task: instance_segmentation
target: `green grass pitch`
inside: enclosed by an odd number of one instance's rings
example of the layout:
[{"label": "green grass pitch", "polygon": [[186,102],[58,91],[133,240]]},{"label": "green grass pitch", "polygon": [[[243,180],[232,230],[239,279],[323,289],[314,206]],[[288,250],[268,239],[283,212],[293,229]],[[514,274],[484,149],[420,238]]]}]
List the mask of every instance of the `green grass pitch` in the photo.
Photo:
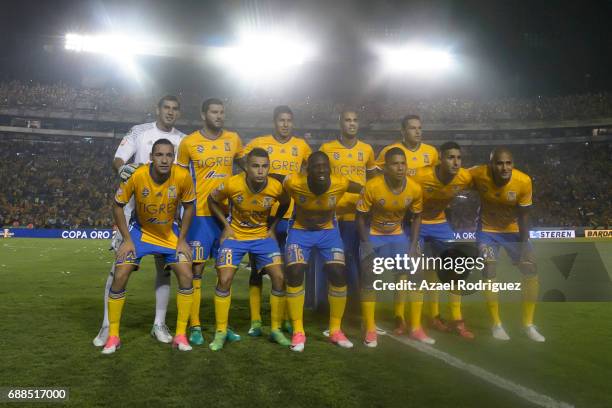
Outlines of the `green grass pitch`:
[{"label": "green grass pitch", "polygon": [[[69,406],[273,406],[341,407],[345,406],[512,407],[532,406],[518,397],[384,336],[376,350],[362,346],[358,318],[346,319],[345,333],[356,343],[353,350],[342,350],[327,343],[321,334],[328,317],[306,312],[306,329],[309,335],[304,354],[293,353],[267,341],[266,337],[254,339],[247,337],[248,315],[247,271],[241,270],[235,282],[230,319],[231,325],[244,339],[215,354],[203,346],[182,354],[154,341],[148,334],[154,313],[153,270],[150,259],[131,278],[121,326],[123,346],[114,356],[104,356],[91,343],[101,321],[103,287],[113,258],[106,241],[35,239],[6,239],[0,242],[0,387],[70,387]],[[501,314],[512,340],[504,344],[490,339],[488,316],[478,294],[465,301],[464,316],[477,337],[473,342],[465,341],[451,334],[429,333],[439,341],[435,347],[463,360],[556,399],[581,407],[610,407],[612,402],[609,392],[612,364],[610,350],[612,306],[609,302],[576,302],[588,296],[609,300],[612,241],[575,241],[535,242],[544,292],[562,294],[568,302],[543,302],[536,311],[536,321],[548,342],[535,345],[521,335],[519,305],[513,302],[501,304]],[[214,273],[208,269],[203,286],[202,315],[208,342],[212,338]],[[504,259],[500,266],[500,275],[518,280],[518,275]],[[173,330],[176,313],[173,294],[167,320]],[[390,327],[388,304],[379,314],[380,323]],[[269,307],[264,294],[263,317],[269,325]],[[265,294],[270,290],[266,279]]]}]

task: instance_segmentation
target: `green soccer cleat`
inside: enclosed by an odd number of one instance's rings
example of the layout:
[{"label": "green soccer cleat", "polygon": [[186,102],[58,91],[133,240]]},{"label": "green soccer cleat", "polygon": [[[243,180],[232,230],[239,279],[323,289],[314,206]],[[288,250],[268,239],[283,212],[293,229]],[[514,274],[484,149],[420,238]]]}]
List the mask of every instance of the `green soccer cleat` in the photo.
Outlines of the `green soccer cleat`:
[{"label": "green soccer cleat", "polygon": [[278,344],[282,346],[289,346],[291,345],[291,341],[287,338],[285,336],[281,330],[277,329],[276,330],[272,330],[270,333],[269,340]]},{"label": "green soccer cleat", "polygon": [[227,341],[230,342],[236,342],[241,341],[241,336],[233,331],[232,329],[228,328],[227,331]]},{"label": "green soccer cleat", "polygon": [[221,350],[224,346],[225,342],[227,338],[227,332],[217,331],[215,334],[213,341],[209,344],[209,349],[212,351],[217,351]]},{"label": "green soccer cleat", "polygon": [[189,329],[190,334],[189,337],[189,343],[190,343],[194,345],[200,345],[204,344],[204,338],[202,334],[202,331],[200,326],[194,326]]},{"label": "green soccer cleat", "polygon": [[284,320],[281,326],[281,330],[289,334],[289,335],[293,335],[293,329],[292,324],[290,320]]},{"label": "green soccer cleat", "polygon": [[258,337],[262,336],[262,324],[261,320],[255,320],[251,322],[251,326],[249,330],[248,331],[248,335],[252,337]]}]

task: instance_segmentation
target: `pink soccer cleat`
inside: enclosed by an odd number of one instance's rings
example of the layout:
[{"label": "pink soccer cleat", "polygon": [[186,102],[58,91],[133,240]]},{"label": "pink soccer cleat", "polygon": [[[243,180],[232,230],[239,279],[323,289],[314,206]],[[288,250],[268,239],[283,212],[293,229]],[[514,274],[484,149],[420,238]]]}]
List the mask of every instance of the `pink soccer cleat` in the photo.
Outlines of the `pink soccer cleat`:
[{"label": "pink soccer cleat", "polygon": [[173,348],[177,349],[180,351],[191,351],[192,347],[189,343],[185,334],[179,334],[174,337],[173,342]]},{"label": "pink soccer cleat", "polygon": [[375,329],[374,331],[370,331],[366,333],[363,344],[368,347],[373,348],[377,347],[377,332]]},{"label": "pink soccer cleat", "polygon": [[101,352],[103,353],[101,354],[111,354],[115,352],[120,348],[121,344],[120,340],[118,336],[110,336],[107,340],[105,345]]},{"label": "pink soccer cleat", "polygon": [[301,332],[295,332],[292,336],[291,344],[290,349],[293,351],[298,352],[302,352],[304,349],[306,338],[305,334]]},{"label": "pink soccer cleat", "polygon": [[329,338],[331,343],[338,345],[339,347],[346,348],[351,348],[353,347],[353,343],[348,340],[348,339],[341,330],[338,330],[333,333],[331,333]]},{"label": "pink soccer cleat", "polygon": [[420,329],[413,330],[411,331],[410,336],[411,339],[427,344],[431,345],[435,344],[435,340],[427,335],[423,329],[419,328]]}]

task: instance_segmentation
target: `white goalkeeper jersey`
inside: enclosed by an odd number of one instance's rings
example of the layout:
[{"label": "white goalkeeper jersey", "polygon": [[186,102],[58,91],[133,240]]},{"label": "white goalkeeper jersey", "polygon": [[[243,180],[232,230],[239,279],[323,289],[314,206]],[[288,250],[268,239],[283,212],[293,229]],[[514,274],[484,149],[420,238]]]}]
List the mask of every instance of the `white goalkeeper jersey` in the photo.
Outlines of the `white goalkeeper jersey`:
[{"label": "white goalkeeper jersey", "polygon": [[[144,164],[150,162],[150,155],[153,145],[157,140],[165,138],[169,140],[174,145],[175,155],[178,151],[178,147],[185,134],[173,127],[169,132],[161,130],[157,127],[156,122],[151,122],[133,126],[127,134],[123,138],[115,153],[115,158],[120,158],[127,164],[131,159],[134,164]],[[124,206],[124,213],[126,217],[126,221],[129,223],[134,207],[134,199],[132,198],[127,205]]]}]

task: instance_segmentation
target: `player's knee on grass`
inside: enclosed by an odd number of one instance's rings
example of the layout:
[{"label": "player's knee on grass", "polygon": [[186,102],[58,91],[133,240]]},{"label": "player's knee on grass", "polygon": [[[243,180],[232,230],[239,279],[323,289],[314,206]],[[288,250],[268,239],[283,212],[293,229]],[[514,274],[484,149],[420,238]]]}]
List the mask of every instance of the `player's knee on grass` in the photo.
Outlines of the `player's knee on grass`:
[{"label": "player's knee on grass", "polygon": [[201,276],[202,276],[205,267],[205,263],[194,263],[192,266],[192,271],[194,276],[198,275]]},{"label": "player's knee on grass", "polygon": [[272,289],[276,291],[284,291],[285,281],[281,265],[270,265],[263,270],[269,275],[271,282]]},{"label": "player's knee on grass", "polygon": [[303,286],[304,276],[305,271],[307,265],[303,264],[294,264],[287,267],[285,271],[285,280],[287,285],[293,287]]},{"label": "player's knee on grass", "polygon": [[188,288],[192,287],[193,276],[190,264],[186,263],[178,263],[171,266],[171,267],[175,274],[180,288]]},{"label": "player's knee on grass", "polygon": [[125,264],[127,265],[118,265],[115,270],[113,282],[111,288],[115,292],[125,290],[130,275],[133,270],[135,270],[135,265]]},{"label": "player's knee on grass", "polygon": [[496,278],[496,274],[497,262],[493,260],[485,260],[484,267],[482,273],[484,279],[494,279]]},{"label": "player's knee on grass", "polygon": [[373,267],[372,262],[363,262],[360,268],[360,286],[362,290],[373,290],[373,284],[376,279],[377,275],[373,271]]},{"label": "player's knee on grass", "polygon": [[328,281],[334,286],[339,287],[346,286],[347,282],[346,277],[346,273],[345,268],[343,264],[332,263],[328,263],[323,266],[326,275],[327,273]]},{"label": "player's knee on grass", "polygon": [[218,268],[217,275],[218,273],[217,284],[217,288],[225,292],[230,290],[234,275],[236,269],[232,268]]},{"label": "player's knee on grass", "polygon": [[166,264],[165,263],[165,259],[163,255],[154,255],[156,269],[157,277],[157,281],[161,284],[170,284],[170,275],[171,275],[169,270],[165,268]]}]

